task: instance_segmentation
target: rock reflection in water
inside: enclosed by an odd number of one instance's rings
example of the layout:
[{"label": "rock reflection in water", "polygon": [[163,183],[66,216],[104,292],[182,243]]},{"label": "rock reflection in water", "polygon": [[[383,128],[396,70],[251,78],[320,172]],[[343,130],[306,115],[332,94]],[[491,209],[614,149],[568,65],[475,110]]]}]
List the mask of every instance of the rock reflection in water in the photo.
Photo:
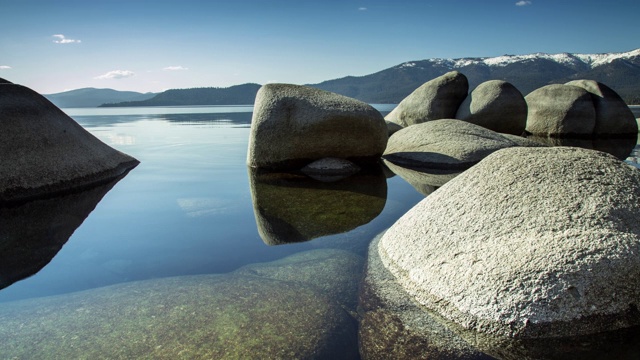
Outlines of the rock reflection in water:
[{"label": "rock reflection in water", "polygon": [[299,173],[267,172],[249,168],[249,177],[255,216],[260,236],[266,244],[275,245],[305,241],[324,236],[346,232],[369,222],[378,216],[385,206],[387,193],[386,179],[380,167],[366,169],[352,176],[333,182],[320,181]]},{"label": "rock reflection in water", "polygon": [[626,159],[635,147],[638,141],[637,137],[612,137],[590,138],[574,138],[562,137],[563,138],[554,137],[528,136],[527,139],[530,139],[540,143],[552,146],[562,146],[577,147],[601,151],[611,154],[622,160]]},{"label": "rock reflection in water", "polygon": [[416,189],[420,193],[426,196],[430,195],[434,191],[441,186],[461,173],[460,171],[451,171],[435,169],[430,171],[426,170],[419,171],[402,167],[384,159],[384,164],[394,173],[399,176]]},{"label": "rock reflection in water", "polygon": [[108,183],[85,191],[48,199],[31,201],[17,206],[4,207],[0,203],[0,289],[7,287],[16,282],[35,274],[48,264],[92,211],[104,196],[126,174]]}]

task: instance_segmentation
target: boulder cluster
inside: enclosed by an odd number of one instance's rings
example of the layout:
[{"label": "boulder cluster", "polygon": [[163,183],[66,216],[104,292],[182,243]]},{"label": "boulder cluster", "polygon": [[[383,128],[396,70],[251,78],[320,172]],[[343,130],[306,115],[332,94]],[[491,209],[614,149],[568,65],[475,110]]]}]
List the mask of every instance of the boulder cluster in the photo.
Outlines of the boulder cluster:
[{"label": "boulder cluster", "polygon": [[[247,161],[252,171],[292,171],[298,175],[342,174],[345,178],[380,160],[427,197],[408,212],[371,245],[367,270],[360,296],[360,351],[363,358],[375,359],[394,354],[395,358],[442,357],[482,358],[486,354],[503,358],[563,357],[562,351],[577,351],[563,340],[577,337],[594,346],[601,343],[588,337],[640,326],[640,228],[636,220],[640,214],[640,172],[622,161],[631,150],[602,152],[592,150],[603,139],[630,139],[633,147],[639,130],[633,113],[613,90],[593,80],[577,80],[561,85],[547,85],[524,96],[511,84],[498,80],[486,81],[470,92],[466,76],[454,71],[429,81],[410,94],[385,117],[366,104],[350,98],[302,86],[278,84],[265,85],[257,95]],[[261,203],[259,217],[277,225],[285,218],[265,210],[274,200]],[[589,149],[561,146],[565,140],[589,142]],[[456,345],[450,349],[440,343],[445,338]],[[304,199],[289,198],[288,206]],[[549,340],[559,346],[550,349]]]}]

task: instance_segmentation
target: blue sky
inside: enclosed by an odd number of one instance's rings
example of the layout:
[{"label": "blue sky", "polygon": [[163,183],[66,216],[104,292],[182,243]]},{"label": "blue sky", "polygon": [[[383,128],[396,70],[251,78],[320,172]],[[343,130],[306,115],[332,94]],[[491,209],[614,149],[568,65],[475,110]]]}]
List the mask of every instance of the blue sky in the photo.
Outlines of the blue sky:
[{"label": "blue sky", "polygon": [[177,1],[155,0],[80,0],[0,0],[0,77],[32,88],[42,93],[52,93],[84,87],[110,88],[143,92],[179,88],[216,86],[223,87],[250,82],[280,82],[307,84],[351,75],[358,76],[369,74],[407,61],[434,58],[486,57],[513,54],[574,52],[583,53],[626,52],[640,47],[637,26],[640,0],[581,1],[567,0],[429,0],[415,1],[351,0],[333,1],[281,0],[271,1],[249,0],[181,0]]}]

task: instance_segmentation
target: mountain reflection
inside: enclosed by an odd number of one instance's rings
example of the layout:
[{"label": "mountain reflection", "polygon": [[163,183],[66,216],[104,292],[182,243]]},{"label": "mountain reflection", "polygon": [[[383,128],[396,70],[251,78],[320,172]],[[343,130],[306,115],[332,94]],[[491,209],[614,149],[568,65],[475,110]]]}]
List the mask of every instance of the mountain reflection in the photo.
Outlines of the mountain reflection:
[{"label": "mountain reflection", "polygon": [[250,184],[255,216],[259,234],[267,245],[277,245],[305,241],[324,236],[346,232],[369,222],[378,216],[385,206],[387,194],[386,177],[379,166],[374,169],[364,170],[352,176],[331,182],[317,180],[298,173],[288,173],[266,172],[250,168],[249,172]]},{"label": "mountain reflection", "polygon": [[0,289],[5,288],[16,282],[35,274],[43,268],[52,260],[74,232],[93,210],[104,196],[124,175],[108,183],[81,192],[53,198],[32,201],[18,206],[4,207],[0,203]]}]

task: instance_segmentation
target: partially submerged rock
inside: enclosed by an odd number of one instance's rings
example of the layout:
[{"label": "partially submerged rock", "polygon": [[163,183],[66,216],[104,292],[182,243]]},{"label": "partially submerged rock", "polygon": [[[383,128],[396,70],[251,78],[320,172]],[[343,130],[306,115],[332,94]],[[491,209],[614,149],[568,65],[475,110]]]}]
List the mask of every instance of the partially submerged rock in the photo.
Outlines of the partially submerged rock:
[{"label": "partially submerged rock", "polygon": [[442,324],[433,316],[413,301],[401,286],[395,282],[395,278],[383,265],[378,254],[378,246],[380,235],[370,245],[365,275],[361,288],[359,299],[359,312],[360,316],[359,337],[360,354],[363,359],[476,359],[492,359],[475,349],[459,336]]},{"label": "partially submerged rock", "polygon": [[536,89],[525,97],[528,108],[526,131],[531,134],[542,136],[589,136],[593,134],[596,122],[596,111],[590,93],[582,88],[571,85],[552,84]]},{"label": "partially submerged rock", "polygon": [[452,119],[442,119],[408,127],[395,133],[390,139],[384,154],[384,159],[404,167],[413,168],[419,168],[457,170],[463,170],[475,164],[494,151],[505,148],[519,146],[516,142],[491,130],[464,121]]},{"label": "partially submerged rock", "polygon": [[20,85],[10,84],[0,84],[0,155],[0,205],[52,196],[79,190],[107,182],[118,177],[137,165],[137,160],[112,148],[100,141],[42,96],[32,90]]},{"label": "partially submerged rock", "polygon": [[377,162],[385,147],[388,138],[386,125],[382,116],[376,109],[364,102],[333,93],[309,87],[286,84],[268,84],[261,87],[256,96],[247,159],[247,166],[275,170],[289,170],[298,169],[312,161],[328,157],[348,159],[357,162]]},{"label": "partially submerged rock", "polygon": [[500,133],[519,135],[523,134],[526,126],[527,118],[527,104],[523,96],[517,88],[508,82],[500,80],[491,80],[479,84],[466,98],[460,106],[456,114],[455,118],[475,124]]},{"label": "partially submerged rock", "polygon": [[640,260],[637,255],[640,251],[640,172],[607,154],[578,148],[513,148],[498,151],[443,186],[409,211],[387,231],[380,242],[379,251],[384,264],[416,301],[463,328],[494,336],[524,339],[583,335],[640,325]]},{"label": "partially submerged rock", "polygon": [[[362,259],[337,251],[320,251],[318,255],[312,252],[295,255],[298,259],[282,260],[279,265],[266,263],[223,275],[184,276],[127,283],[65,295],[2,304],[0,308],[0,336],[3,340],[0,358],[54,358],[65,359],[88,358],[143,358],[166,359],[188,358],[209,359],[350,359],[357,358],[357,332],[355,320],[332,295],[356,296],[357,287],[349,289],[359,277]],[[299,267],[304,258],[310,263]],[[314,279],[311,270],[322,280]],[[287,268],[295,264],[298,271]]]},{"label": "partially submerged rock", "polygon": [[638,131],[638,127],[633,114],[631,110],[615,91],[603,84],[592,80],[586,80],[576,80],[566,83],[566,85],[573,85],[584,89],[590,93],[595,107],[596,117],[594,131],[594,135],[637,135]]},{"label": "partially submerged rock", "polygon": [[432,120],[454,118],[459,107],[467,95],[468,91],[468,80],[464,75],[456,71],[452,71],[427,82],[415,90],[398,104],[399,105],[385,117],[385,120],[395,123],[403,127],[423,123]]},{"label": "partially submerged rock", "polygon": [[351,313],[355,313],[356,309],[358,288],[365,262],[363,257],[348,251],[337,249],[319,249],[295,254],[279,260],[265,263],[250,264],[239,269],[234,273],[259,276],[271,279],[296,282],[311,286],[340,304]]}]

